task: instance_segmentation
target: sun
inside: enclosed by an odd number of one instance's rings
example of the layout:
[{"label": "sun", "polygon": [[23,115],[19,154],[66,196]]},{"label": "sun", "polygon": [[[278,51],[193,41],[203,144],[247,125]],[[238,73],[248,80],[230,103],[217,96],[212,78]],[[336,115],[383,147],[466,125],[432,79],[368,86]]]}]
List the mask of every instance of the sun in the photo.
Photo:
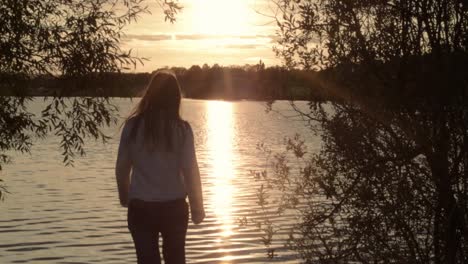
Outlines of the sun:
[{"label": "sun", "polygon": [[248,4],[248,0],[193,0],[193,17],[192,26],[194,31],[200,34],[219,35],[229,35],[229,36],[249,34],[250,29],[249,24],[249,17],[252,11]]}]

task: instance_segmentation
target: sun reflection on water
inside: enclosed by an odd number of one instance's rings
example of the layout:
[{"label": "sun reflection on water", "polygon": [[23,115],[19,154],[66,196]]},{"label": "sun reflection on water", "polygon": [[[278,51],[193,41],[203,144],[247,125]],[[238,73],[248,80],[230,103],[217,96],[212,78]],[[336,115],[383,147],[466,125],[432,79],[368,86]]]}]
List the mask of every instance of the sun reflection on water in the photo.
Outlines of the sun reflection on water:
[{"label": "sun reflection on water", "polygon": [[210,161],[212,168],[210,178],[213,180],[210,191],[211,195],[209,203],[212,207],[213,211],[221,225],[221,237],[227,237],[233,234],[232,228],[233,224],[232,214],[233,194],[233,186],[231,181],[234,176],[235,170],[233,165],[234,157],[233,145],[234,137],[234,133],[232,109],[232,103],[220,101],[209,101],[207,104],[207,125],[208,135],[207,144],[210,157]]}]

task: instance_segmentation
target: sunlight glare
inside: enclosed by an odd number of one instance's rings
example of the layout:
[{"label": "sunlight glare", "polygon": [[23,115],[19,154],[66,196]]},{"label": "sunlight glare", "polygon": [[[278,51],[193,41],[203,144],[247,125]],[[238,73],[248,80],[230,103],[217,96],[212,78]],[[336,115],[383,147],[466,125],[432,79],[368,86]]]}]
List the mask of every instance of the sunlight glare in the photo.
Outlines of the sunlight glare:
[{"label": "sunlight glare", "polygon": [[240,35],[249,33],[249,14],[252,10],[249,8],[248,1],[232,0],[193,0],[193,21],[192,25],[197,32],[201,34],[220,35]]},{"label": "sunlight glare", "polygon": [[209,138],[208,139],[208,148],[210,152],[212,167],[212,178],[214,181],[211,192],[211,203],[213,206],[213,210],[221,224],[223,229],[221,235],[225,237],[232,235],[232,231],[233,221],[232,217],[233,191],[233,186],[231,181],[235,173],[233,165],[234,159],[233,146],[234,134],[232,110],[232,103],[219,101],[208,101],[207,104]]}]

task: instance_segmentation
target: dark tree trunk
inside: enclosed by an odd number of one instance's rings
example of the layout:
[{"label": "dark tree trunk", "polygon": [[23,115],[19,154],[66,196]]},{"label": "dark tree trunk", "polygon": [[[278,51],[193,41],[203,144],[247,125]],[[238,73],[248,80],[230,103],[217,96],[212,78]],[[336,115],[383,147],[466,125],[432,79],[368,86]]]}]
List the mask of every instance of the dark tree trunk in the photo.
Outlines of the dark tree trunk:
[{"label": "dark tree trunk", "polygon": [[447,125],[447,115],[443,108],[434,113],[434,121],[432,140],[434,148],[429,160],[431,170],[437,191],[437,209],[434,221],[434,244],[435,262],[438,263],[452,264],[456,263],[457,257],[457,250],[459,246],[459,236],[457,231],[459,227],[459,213],[451,182],[449,167],[449,131]]}]

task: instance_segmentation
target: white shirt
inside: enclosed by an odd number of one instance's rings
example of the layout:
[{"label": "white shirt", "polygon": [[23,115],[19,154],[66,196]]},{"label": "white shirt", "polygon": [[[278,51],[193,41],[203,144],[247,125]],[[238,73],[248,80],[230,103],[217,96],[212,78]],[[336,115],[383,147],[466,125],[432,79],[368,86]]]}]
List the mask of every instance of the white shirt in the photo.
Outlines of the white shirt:
[{"label": "white shirt", "polygon": [[[131,174],[129,194],[129,200],[134,199],[140,199],[146,201],[168,201],[178,199],[184,199],[188,194],[192,210],[203,208],[202,194],[200,176],[196,158],[193,133],[191,127],[188,122],[183,121],[179,127],[173,129],[173,152],[158,150],[151,151],[145,146],[143,137],[144,125],[144,121],[133,117],[124,125],[119,146],[116,169],[121,168],[126,166],[118,166],[124,164],[129,164],[131,167]],[[138,124],[135,139],[130,138],[131,129]],[[191,171],[190,175],[183,175],[183,169]]]}]

